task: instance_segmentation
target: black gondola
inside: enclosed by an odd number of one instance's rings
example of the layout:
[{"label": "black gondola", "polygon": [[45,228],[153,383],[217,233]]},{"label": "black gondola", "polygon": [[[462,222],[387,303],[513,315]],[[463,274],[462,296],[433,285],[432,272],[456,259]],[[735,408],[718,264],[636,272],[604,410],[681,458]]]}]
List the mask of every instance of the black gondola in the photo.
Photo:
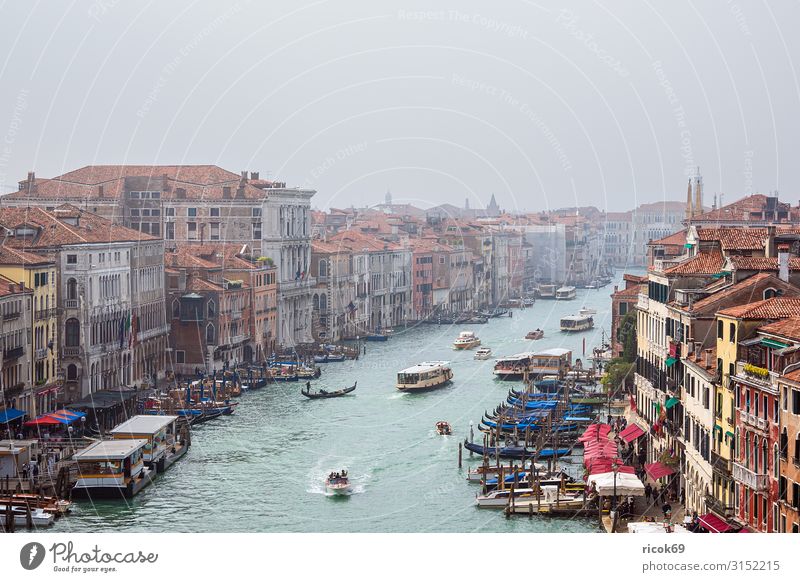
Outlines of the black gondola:
[{"label": "black gondola", "polygon": [[343,396],[352,392],[356,389],[357,381],[353,386],[335,391],[331,392],[328,392],[322,389],[315,393],[311,392],[308,385],[303,389],[301,390],[301,394],[308,398],[313,399],[331,398]]}]

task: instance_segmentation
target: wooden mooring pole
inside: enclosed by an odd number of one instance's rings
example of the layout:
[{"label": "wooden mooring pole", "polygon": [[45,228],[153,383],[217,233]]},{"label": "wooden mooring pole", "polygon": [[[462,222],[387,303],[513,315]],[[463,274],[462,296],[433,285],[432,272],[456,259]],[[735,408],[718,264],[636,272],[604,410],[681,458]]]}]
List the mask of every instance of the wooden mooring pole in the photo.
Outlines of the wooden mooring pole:
[{"label": "wooden mooring pole", "polygon": [[459,442],[458,451],[458,468],[461,470],[462,466],[463,444]]}]

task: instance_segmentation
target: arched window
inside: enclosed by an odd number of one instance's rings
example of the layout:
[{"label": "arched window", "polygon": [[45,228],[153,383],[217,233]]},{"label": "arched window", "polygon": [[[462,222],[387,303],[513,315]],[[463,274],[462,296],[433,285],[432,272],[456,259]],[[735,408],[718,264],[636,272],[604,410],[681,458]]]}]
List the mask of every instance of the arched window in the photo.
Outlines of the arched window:
[{"label": "arched window", "polygon": [[213,299],[209,299],[207,306],[208,317],[211,318],[215,316],[216,314],[216,305]]},{"label": "arched window", "polygon": [[175,319],[179,318],[180,312],[180,302],[176,299],[174,299],[172,303],[172,318]]},{"label": "arched window", "polygon": [[65,322],[65,345],[68,347],[78,347],[80,344],[80,325],[77,319],[71,318]]},{"label": "arched window", "polygon": [[215,342],[215,328],[213,324],[208,324],[206,328],[206,343],[213,345]]},{"label": "arched window", "polygon": [[66,376],[67,380],[73,380],[73,381],[77,379],[77,366],[74,364],[69,364],[67,367],[67,371]]},{"label": "arched window", "polygon": [[327,261],[323,259],[322,259],[320,260],[319,261],[319,276],[322,277],[326,277],[328,274],[328,268]]},{"label": "arched window", "polygon": [[778,294],[777,290],[773,288],[767,288],[763,293],[763,299],[769,299],[777,296]]},{"label": "arched window", "polygon": [[313,309],[318,311],[320,308],[320,299],[318,294],[314,294],[313,297]]},{"label": "arched window", "polygon": [[327,297],[325,294],[321,294],[319,300],[319,307],[321,311],[323,311],[327,310]]},{"label": "arched window", "polygon": [[777,443],[774,445],[773,456],[773,477],[777,479],[779,476],[779,464],[780,466],[779,457],[779,451]]},{"label": "arched window", "polygon": [[768,443],[766,438],[762,442],[762,473],[767,474],[769,470],[768,467],[768,462],[769,458],[768,451]]}]

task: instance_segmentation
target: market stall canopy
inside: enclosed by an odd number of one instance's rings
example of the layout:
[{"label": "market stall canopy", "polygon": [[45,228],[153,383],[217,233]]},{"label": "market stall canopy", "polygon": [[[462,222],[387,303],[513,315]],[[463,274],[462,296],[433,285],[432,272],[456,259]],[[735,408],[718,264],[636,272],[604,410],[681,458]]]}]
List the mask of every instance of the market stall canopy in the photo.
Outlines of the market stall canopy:
[{"label": "market stall canopy", "polygon": [[583,434],[579,439],[582,442],[586,442],[590,440],[605,440],[611,431],[611,426],[607,424],[592,424],[586,428]]},{"label": "market stall canopy", "polygon": [[57,420],[62,424],[70,424],[75,421],[87,415],[83,412],[77,412],[65,409],[63,409],[47,415]]},{"label": "market stall canopy", "polygon": [[24,411],[14,408],[7,408],[0,411],[0,424],[10,422],[19,418],[24,417],[27,413]]},{"label": "market stall canopy", "polygon": [[646,434],[646,431],[638,425],[634,423],[632,423],[619,433],[619,437],[626,442],[629,443],[638,438]]},{"label": "market stall canopy", "polygon": [[61,424],[60,421],[48,415],[44,415],[32,420],[25,422],[24,425],[25,427],[40,426],[53,426]]},{"label": "market stall canopy", "polygon": [[136,391],[132,390],[119,390],[117,391],[107,390],[92,393],[81,400],[70,405],[75,409],[90,409],[101,410],[111,408],[118,405],[123,404],[136,396]]},{"label": "market stall canopy", "polygon": [[[628,473],[618,472],[616,475],[616,494],[619,496],[645,496],[645,487],[641,480],[633,474]],[[615,475],[613,471],[589,475],[586,483],[590,485],[594,483],[599,495],[604,496],[610,496],[614,495],[615,486],[614,488]]]},{"label": "market stall canopy", "polygon": [[[613,470],[613,460],[606,458],[599,458],[595,459],[591,459],[586,462],[586,469],[589,474],[596,473],[605,473]],[[618,464],[618,471],[624,473],[635,474],[635,469],[630,466]]]},{"label": "market stall canopy", "polygon": [[731,527],[728,523],[711,513],[708,513],[698,517],[698,520],[702,526],[704,528],[713,533],[724,533],[729,531]]},{"label": "market stall canopy", "polygon": [[660,462],[654,462],[656,463],[646,464],[645,467],[645,471],[652,479],[657,480],[663,477],[673,474],[674,470],[666,465]]}]

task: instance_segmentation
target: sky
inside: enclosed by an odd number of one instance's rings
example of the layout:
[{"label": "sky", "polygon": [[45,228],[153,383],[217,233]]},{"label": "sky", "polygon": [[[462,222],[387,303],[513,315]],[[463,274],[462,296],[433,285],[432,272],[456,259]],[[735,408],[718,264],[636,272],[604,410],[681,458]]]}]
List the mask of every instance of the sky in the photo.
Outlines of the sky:
[{"label": "sky", "polygon": [[626,210],[642,203],[685,199],[687,178],[699,168],[704,180],[707,207],[720,192],[728,203],[748,193],[778,191],[782,200],[797,204],[800,197],[800,124],[799,37],[793,32],[800,19],[800,4],[793,1],[577,1],[568,4],[519,0],[491,3],[466,0],[385,2],[306,0],[125,2],[118,0],[0,2],[0,192],[13,191],[29,170],[45,178],[90,164],[215,164],[235,172],[249,170],[294,186],[314,189],[313,206],[323,209],[381,203],[389,189],[395,203],[485,206],[493,193],[502,208],[512,212],[589,205],[610,211]]}]

